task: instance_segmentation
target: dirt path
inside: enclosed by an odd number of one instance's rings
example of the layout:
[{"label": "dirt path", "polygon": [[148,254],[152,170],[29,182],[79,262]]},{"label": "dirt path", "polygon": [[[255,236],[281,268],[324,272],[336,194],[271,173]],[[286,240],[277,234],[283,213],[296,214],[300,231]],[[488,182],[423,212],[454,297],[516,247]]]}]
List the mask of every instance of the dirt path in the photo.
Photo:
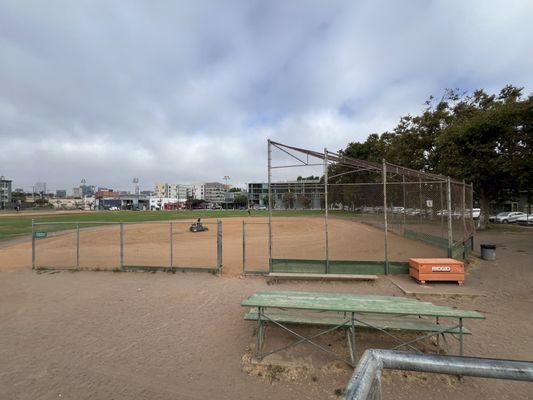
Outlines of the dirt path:
[{"label": "dirt path", "polygon": [[[242,361],[254,341],[253,324],[243,321],[244,310],[238,305],[244,298],[257,290],[271,288],[263,278],[242,279],[198,274],[83,272],[38,273],[26,268],[2,268],[0,272],[0,399],[149,399],[154,400],[187,399],[336,399],[351,375],[351,371],[308,346],[297,348],[283,356],[283,361],[296,367],[263,370],[261,377],[245,372]],[[466,283],[489,293],[488,297],[433,301],[437,303],[482,311],[488,320],[471,322],[467,326],[474,334],[466,339],[466,355],[533,360],[532,286],[533,231],[524,233],[493,233],[480,235],[482,240],[498,244],[498,261],[493,263],[477,260],[469,270]],[[385,373],[384,378],[384,398],[409,399],[528,399],[533,391],[532,384],[505,381],[395,373]],[[273,288],[292,290],[347,292],[400,295],[399,290],[384,277],[374,283],[283,283]],[[392,348],[392,342],[374,332],[358,334],[359,352],[369,347]],[[344,336],[340,334],[324,337],[322,343],[345,352]],[[267,331],[267,343],[272,346],[287,341],[288,337],[273,327]]]}]

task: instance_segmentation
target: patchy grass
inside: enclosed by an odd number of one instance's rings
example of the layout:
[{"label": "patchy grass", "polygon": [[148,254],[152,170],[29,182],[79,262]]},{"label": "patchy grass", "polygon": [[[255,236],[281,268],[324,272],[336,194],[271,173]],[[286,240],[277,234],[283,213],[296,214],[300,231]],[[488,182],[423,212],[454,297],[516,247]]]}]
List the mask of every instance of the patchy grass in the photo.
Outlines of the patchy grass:
[{"label": "patchy grass", "polygon": [[532,228],[525,226],[523,226],[515,224],[509,224],[489,223],[485,229],[485,231],[504,232],[523,232],[527,231]]},{"label": "patchy grass", "polygon": [[[32,218],[38,223],[55,222],[61,222],[63,225],[38,226],[37,230],[46,228],[47,232],[75,229],[78,222],[82,224],[81,228],[86,227],[83,223],[91,222],[91,226],[97,226],[99,222],[105,223],[114,222],[132,222],[165,221],[185,219],[243,217],[249,217],[248,211],[226,210],[189,210],[185,211],[101,211],[79,214],[62,214],[58,215],[34,216],[21,214],[14,216],[0,216],[0,240],[18,236],[30,235]],[[273,217],[324,216],[324,210],[283,210],[273,212]],[[356,218],[361,217],[354,213],[346,211],[330,211],[330,215],[343,218]],[[253,210],[249,216],[256,217],[268,217],[268,211]]]}]

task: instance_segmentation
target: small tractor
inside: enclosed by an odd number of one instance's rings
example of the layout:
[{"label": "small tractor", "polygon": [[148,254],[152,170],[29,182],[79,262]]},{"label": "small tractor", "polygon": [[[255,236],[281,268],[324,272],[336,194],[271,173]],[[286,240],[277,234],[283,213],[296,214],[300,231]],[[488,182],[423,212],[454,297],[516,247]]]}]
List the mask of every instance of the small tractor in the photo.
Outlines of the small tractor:
[{"label": "small tractor", "polygon": [[199,218],[197,221],[192,223],[190,227],[190,231],[193,232],[197,232],[208,231],[208,227],[203,224]]}]

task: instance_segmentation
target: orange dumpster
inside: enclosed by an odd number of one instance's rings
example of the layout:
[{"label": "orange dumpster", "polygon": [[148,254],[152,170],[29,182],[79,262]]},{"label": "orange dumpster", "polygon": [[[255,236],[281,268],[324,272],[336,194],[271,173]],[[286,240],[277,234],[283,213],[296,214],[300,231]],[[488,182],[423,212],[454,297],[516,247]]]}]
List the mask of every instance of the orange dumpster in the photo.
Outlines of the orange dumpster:
[{"label": "orange dumpster", "polygon": [[409,266],[410,276],[419,282],[423,284],[427,281],[455,281],[462,285],[464,281],[464,262],[448,258],[409,258]]}]

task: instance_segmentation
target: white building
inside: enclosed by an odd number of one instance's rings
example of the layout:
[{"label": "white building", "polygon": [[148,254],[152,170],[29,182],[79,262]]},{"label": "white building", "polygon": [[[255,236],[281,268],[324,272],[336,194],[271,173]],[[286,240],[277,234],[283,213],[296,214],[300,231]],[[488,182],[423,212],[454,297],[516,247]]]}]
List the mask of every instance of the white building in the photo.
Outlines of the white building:
[{"label": "white building", "polygon": [[208,183],[180,184],[157,183],[155,187],[155,198],[172,198],[177,199],[181,202],[185,202],[190,198],[198,200],[204,200],[209,203],[216,204],[224,203],[226,190],[224,184],[216,182],[206,182]]},{"label": "white building", "polygon": [[193,185],[181,184],[157,183],[155,187],[155,191],[154,196],[160,198],[174,198],[179,199],[180,202],[185,202],[188,197],[194,196],[193,191]]},{"label": "white building", "polygon": [[185,208],[185,201],[182,201],[177,198],[165,197],[150,197],[149,202],[149,208],[151,211],[168,210],[176,210]]}]

